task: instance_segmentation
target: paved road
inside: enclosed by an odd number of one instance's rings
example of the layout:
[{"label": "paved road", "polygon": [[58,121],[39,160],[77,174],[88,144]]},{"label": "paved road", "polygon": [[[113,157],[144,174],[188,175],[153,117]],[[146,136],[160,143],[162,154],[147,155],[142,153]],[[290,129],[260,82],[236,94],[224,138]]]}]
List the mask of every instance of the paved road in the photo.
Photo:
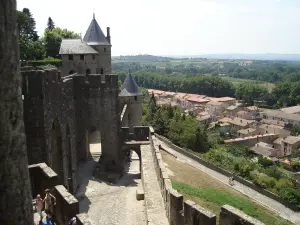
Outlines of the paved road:
[{"label": "paved road", "polygon": [[[116,224],[129,225],[141,225],[146,224],[144,201],[136,201],[136,191],[141,184],[141,179],[137,179],[137,175],[139,172],[139,161],[138,156],[133,154],[133,160],[128,166],[128,173],[123,176],[115,185],[108,184],[92,177],[92,172],[96,162],[92,160],[86,163],[81,169],[83,179],[77,192],[76,191],[76,196],[79,200],[80,208],[81,213],[86,213],[89,215],[90,219],[94,221],[96,225],[112,225]],[[95,154],[98,152],[96,151],[90,151]],[[99,148],[95,144],[95,147]]]},{"label": "paved road", "polygon": [[[260,204],[266,207],[280,215],[281,217],[290,221],[297,224],[300,224],[300,214],[299,212],[295,212],[276,201],[264,195],[263,195],[256,191],[236,181],[235,181],[234,185],[231,187],[239,191],[247,196],[251,198]],[[208,168],[184,155],[176,151],[163,142],[159,140],[160,143],[163,148],[168,152],[173,155],[177,157],[178,160],[181,160],[196,168],[197,168],[224,183],[228,185],[229,180],[228,177],[211,169]]]}]

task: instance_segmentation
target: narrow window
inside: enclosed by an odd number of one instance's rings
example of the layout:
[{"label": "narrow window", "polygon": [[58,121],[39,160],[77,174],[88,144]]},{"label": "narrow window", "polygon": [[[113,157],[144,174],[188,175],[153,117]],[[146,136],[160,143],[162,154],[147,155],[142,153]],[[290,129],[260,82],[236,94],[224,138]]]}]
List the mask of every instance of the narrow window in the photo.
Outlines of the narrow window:
[{"label": "narrow window", "polygon": [[135,96],[134,99],[137,100],[137,96]]},{"label": "narrow window", "polygon": [[104,74],[104,71],[102,67],[101,70],[100,74]]},{"label": "narrow window", "polygon": [[68,55],[69,60],[73,60],[73,55]]},{"label": "narrow window", "polygon": [[106,52],[106,48],[104,48],[104,52]]},{"label": "narrow window", "polygon": [[82,53],[80,56],[80,60],[84,60],[84,55]]},{"label": "narrow window", "polygon": [[95,55],[92,55],[92,59],[95,60],[96,56],[95,58]]}]

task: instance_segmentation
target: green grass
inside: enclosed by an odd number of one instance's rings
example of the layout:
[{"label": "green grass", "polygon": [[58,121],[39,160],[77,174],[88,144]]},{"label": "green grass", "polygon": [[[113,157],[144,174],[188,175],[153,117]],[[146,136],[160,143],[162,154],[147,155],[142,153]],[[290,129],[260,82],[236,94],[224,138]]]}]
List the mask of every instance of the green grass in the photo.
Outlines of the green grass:
[{"label": "green grass", "polygon": [[208,202],[210,202],[213,207],[217,206],[220,207],[226,204],[230,205],[257,219],[266,224],[279,225],[289,225],[294,224],[288,221],[282,219],[278,216],[262,207],[257,207],[257,205],[247,200],[227,192],[225,192],[211,188],[196,188],[180,182],[172,181],[172,185],[174,189],[185,195],[193,197],[200,198],[203,202],[203,199]]}]

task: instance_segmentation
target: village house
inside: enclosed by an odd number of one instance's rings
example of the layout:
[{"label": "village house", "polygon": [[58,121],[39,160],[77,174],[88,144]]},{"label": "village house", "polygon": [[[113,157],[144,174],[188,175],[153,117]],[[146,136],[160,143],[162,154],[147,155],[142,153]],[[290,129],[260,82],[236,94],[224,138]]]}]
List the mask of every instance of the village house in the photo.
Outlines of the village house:
[{"label": "village house", "polygon": [[281,108],[280,111],[282,111],[286,113],[293,114],[300,114],[300,105],[296,105],[298,106],[287,107],[285,108]]},{"label": "village house", "polygon": [[299,149],[300,145],[300,136],[288,136],[286,137],[281,137],[277,139],[274,141],[274,145],[277,150],[278,148],[280,152],[278,157],[282,157],[290,155],[296,150]]},{"label": "village house", "polygon": [[239,137],[243,137],[252,136],[260,133],[259,132],[257,129],[253,128],[248,128],[246,129],[242,129],[237,131],[238,138]]},{"label": "village house", "polygon": [[254,145],[254,146],[250,148],[250,151],[254,152],[255,154],[260,155],[266,157],[279,157],[280,151],[278,149],[274,148],[274,145],[263,142],[258,142],[258,143]]},{"label": "village house", "polygon": [[225,108],[223,103],[221,102],[211,101],[207,103],[206,106],[207,107],[206,110],[211,116],[213,120],[213,121],[217,121],[219,119],[223,116],[224,108]]},{"label": "village house", "polygon": [[280,137],[285,137],[289,136],[291,132],[290,131],[285,129],[281,126],[265,124],[260,124],[262,125],[259,125],[258,129],[260,134],[268,133],[272,133],[280,135],[278,136]]},{"label": "village house", "polygon": [[221,123],[225,122],[230,124],[232,128],[233,127],[237,129],[237,130],[246,129],[252,127],[255,123],[255,121],[253,120],[247,120],[236,117],[231,118],[225,117],[219,120],[220,124]]},{"label": "village house", "polygon": [[263,119],[274,120],[278,121],[282,121],[288,124],[296,125],[300,125],[300,115],[298,114],[291,114],[284,112],[283,112],[279,110],[269,110],[262,112],[262,115]]},{"label": "village house", "polygon": [[236,104],[237,105],[232,105],[226,108],[226,115],[230,117],[235,117],[238,111],[239,112],[241,108],[241,106]]}]

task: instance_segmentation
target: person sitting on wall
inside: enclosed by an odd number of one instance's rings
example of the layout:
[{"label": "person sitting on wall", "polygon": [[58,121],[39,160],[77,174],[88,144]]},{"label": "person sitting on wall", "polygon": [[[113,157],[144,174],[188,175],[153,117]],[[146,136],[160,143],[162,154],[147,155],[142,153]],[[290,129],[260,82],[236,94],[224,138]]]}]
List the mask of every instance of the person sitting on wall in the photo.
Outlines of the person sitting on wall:
[{"label": "person sitting on wall", "polygon": [[45,211],[47,215],[49,214],[53,214],[54,212],[54,207],[56,204],[56,198],[51,194],[49,189],[46,189],[45,192],[46,194],[44,199],[43,202],[45,202]]}]

